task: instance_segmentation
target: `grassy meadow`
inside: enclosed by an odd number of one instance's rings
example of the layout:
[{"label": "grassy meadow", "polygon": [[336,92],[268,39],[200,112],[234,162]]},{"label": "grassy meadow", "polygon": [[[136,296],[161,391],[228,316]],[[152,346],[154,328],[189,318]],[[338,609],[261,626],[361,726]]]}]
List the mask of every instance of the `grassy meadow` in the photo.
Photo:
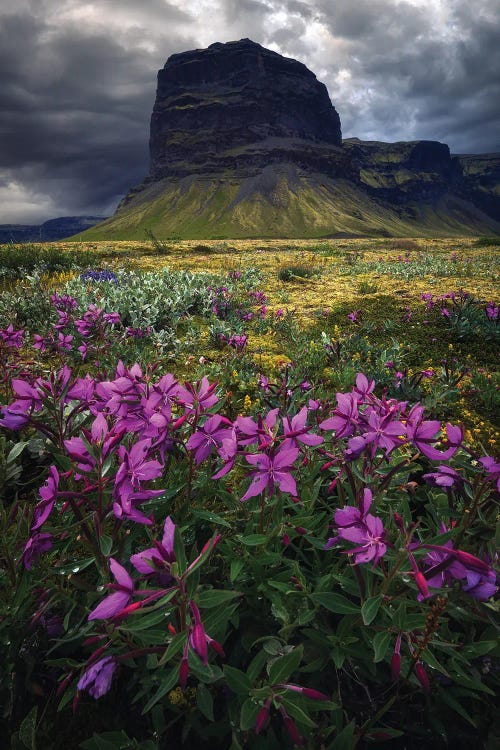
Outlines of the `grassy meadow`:
[{"label": "grassy meadow", "polygon": [[80,748],[91,750],[165,750],[174,746],[210,750],[271,750],[299,746],[329,750],[365,750],[377,744],[397,750],[477,746],[493,750],[500,740],[497,701],[500,684],[498,569],[500,463],[499,246],[494,238],[158,241],[152,234],[142,241],[61,242],[50,246],[0,246],[1,476],[0,531],[0,741],[13,750]]}]

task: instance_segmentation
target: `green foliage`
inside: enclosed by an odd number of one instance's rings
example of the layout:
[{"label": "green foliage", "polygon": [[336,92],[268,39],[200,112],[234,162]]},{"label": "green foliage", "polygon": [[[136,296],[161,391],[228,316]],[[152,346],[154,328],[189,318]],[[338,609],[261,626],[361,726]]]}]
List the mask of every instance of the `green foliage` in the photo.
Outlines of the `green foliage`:
[{"label": "green foliage", "polygon": [[81,269],[92,266],[96,261],[97,254],[90,249],[82,250],[76,249],[68,251],[57,246],[29,244],[17,245],[0,245],[0,279],[10,280],[21,279],[35,271],[42,273],[54,273],[77,269]]},{"label": "green foliage", "polygon": [[315,273],[315,270],[309,266],[298,264],[282,266],[278,271],[278,279],[285,282],[302,280],[311,278]]}]

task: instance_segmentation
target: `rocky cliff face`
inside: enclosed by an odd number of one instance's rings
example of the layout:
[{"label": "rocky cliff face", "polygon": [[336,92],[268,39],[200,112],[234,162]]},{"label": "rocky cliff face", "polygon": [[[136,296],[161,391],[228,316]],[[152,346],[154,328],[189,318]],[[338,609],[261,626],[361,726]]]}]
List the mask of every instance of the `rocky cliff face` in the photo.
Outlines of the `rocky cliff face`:
[{"label": "rocky cliff face", "polygon": [[157,94],[151,120],[150,149],[151,159],[150,178],[157,179],[233,169],[252,174],[272,162],[289,162],[303,166],[316,166],[331,174],[349,174],[350,162],[341,148],[342,143],[340,119],[329,98],[327,89],[305,65],[266,49],[248,39],[225,44],[217,43],[205,49],[172,55],[158,74]]},{"label": "rocky cliff face", "polygon": [[114,217],[87,233],[87,237],[143,238],[146,229],[161,237],[211,238],[264,237],[314,237],[346,235],[440,236],[500,233],[500,162],[498,157],[453,157],[447,145],[434,141],[383,143],[341,138],[340,120],[324,85],[303,64],[266,49],[248,39],[172,55],[158,74],[158,88],[151,121],[150,143],[151,163],[149,177],[123,199]]}]

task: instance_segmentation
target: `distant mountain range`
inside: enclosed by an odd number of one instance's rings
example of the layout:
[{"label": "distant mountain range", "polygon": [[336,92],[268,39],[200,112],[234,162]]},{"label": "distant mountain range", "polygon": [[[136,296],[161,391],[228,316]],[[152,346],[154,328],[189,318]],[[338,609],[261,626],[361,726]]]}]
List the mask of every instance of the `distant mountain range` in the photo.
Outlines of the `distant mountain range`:
[{"label": "distant mountain range", "polygon": [[0,225],[0,245],[11,242],[16,243],[41,242],[53,241],[71,237],[90,228],[98,223],[104,221],[107,217],[87,216],[73,216],[71,217],[61,217],[49,220],[39,225],[30,225],[8,224]]},{"label": "distant mountain range", "polygon": [[113,216],[82,234],[82,239],[143,239],[147,230],[161,238],[332,237],[349,236],[435,236],[500,234],[500,154],[452,156],[447,144],[431,141],[388,143],[342,139],[340,117],[331,102],[326,88],[304,64],[277,54],[248,39],[172,55],[158,74],[158,86],[150,127],[150,173],[143,183],[129,191]]}]

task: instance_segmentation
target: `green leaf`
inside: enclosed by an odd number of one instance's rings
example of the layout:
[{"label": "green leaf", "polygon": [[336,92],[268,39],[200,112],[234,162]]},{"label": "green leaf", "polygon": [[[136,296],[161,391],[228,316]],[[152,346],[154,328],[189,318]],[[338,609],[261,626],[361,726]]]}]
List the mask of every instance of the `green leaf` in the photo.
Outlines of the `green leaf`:
[{"label": "green leaf", "polygon": [[8,455],[6,461],[7,464],[13,463],[18,456],[22,453],[26,445],[28,444],[27,441],[21,441],[13,446]]},{"label": "green leaf", "polygon": [[102,552],[104,556],[108,557],[111,552],[113,541],[111,537],[107,535],[102,535],[100,539],[100,547]]},{"label": "green leaf", "polygon": [[36,724],[38,707],[34,706],[23,720],[19,729],[19,739],[28,750],[36,750]]},{"label": "green leaf", "polygon": [[262,545],[267,542],[268,536],[261,534],[252,534],[244,537],[240,537],[240,542],[247,546],[257,546]]},{"label": "green leaf", "polygon": [[376,663],[382,661],[385,656],[391,640],[391,633],[387,631],[381,631],[376,634],[373,639],[374,657],[373,661]]},{"label": "green leaf", "polygon": [[288,713],[301,724],[310,728],[315,728],[317,725],[298,704],[288,697],[282,696],[281,701]]},{"label": "green leaf", "polygon": [[260,708],[258,704],[251,698],[248,698],[243,704],[241,708],[240,721],[240,727],[242,731],[246,731],[254,727]]},{"label": "green leaf", "polygon": [[210,721],[214,721],[213,708],[213,699],[212,695],[210,691],[204,683],[199,683],[197,690],[197,705],[203,715]]},{"label": "green leaf", "polygon": [[312,600],[332,612],[340,614],[359,614],[360,610],[359,605],[354,604],[348,599],[340,594],[329,592],[318,592],[310,595]]},{"label": "green leaf", "polygon": [[187,636],[186,633],[182,632],[175,635],[169,645],[166,651],[159,661],[158,666],[161,666],[166,663],[174,656],[181,651],[185,644]]},{"label": "green leaf", "polygon": [[231,528],[231,524],[224,519],[219,515],[210,512],[205,510],[197,509],[192,511],[192,515],[196,518],[199,518],[203,520],[206,520],[219,526],[223,526]]},{"label": "green leaf", "polygon": [[162,679],[159,687],[155,693],[146,704],[142,712],[143,715],[147,713],[165,694],[171,690],[178,681],[179,669],[176,664]]},{"label": "green leaf", "polygon": [[197,595],[196,600],[197,603],[200,608],[210,608],[217,607],[233,599],[242,595],[240,592],[225,590],[210,589],[201,592]]},{"label": "green leaf", "polygon": [[379,609],[382,602],[382,597],[379,595],[377,595],[367,599],[364,603],[361,609],[362,618],[365,625],[370,625],[376,617]]},{"label": "green leaf", "polygon": [[235,693],[247,696],[252,689],[252,683],[248,676],[243,672],[235,668],[225,664],[223,670],[229,688]]},{"label": "green leaf", "polygon": [[476,723],[467,712],[461,705],[451,694],[449,690],[443,690],[439,692],[439,697],[451,708],[459,714],[463,718],[474,727],[478,727]]},{"label": "green leaf", "polygon": [[280,657],[270,664],[269,668],[268,668],[269,680],[271,684],[278,684],[288,679],[299,666],[302,660],[303,652],[303,647],[299,646],[292,651]]},{"label": "green leaf", "polygon": [[333,742],[328,746],[328,750],[351,750],[355,747],[354,734],[355,726],[355,722],[353,721],[344,728],[337,736]]},{"label": "green leaf", "polygon": [[234,583],[242,569],[245,567],[245,561],[239,558],[231,560],[230,571],[230,579],[231,583]]}]

